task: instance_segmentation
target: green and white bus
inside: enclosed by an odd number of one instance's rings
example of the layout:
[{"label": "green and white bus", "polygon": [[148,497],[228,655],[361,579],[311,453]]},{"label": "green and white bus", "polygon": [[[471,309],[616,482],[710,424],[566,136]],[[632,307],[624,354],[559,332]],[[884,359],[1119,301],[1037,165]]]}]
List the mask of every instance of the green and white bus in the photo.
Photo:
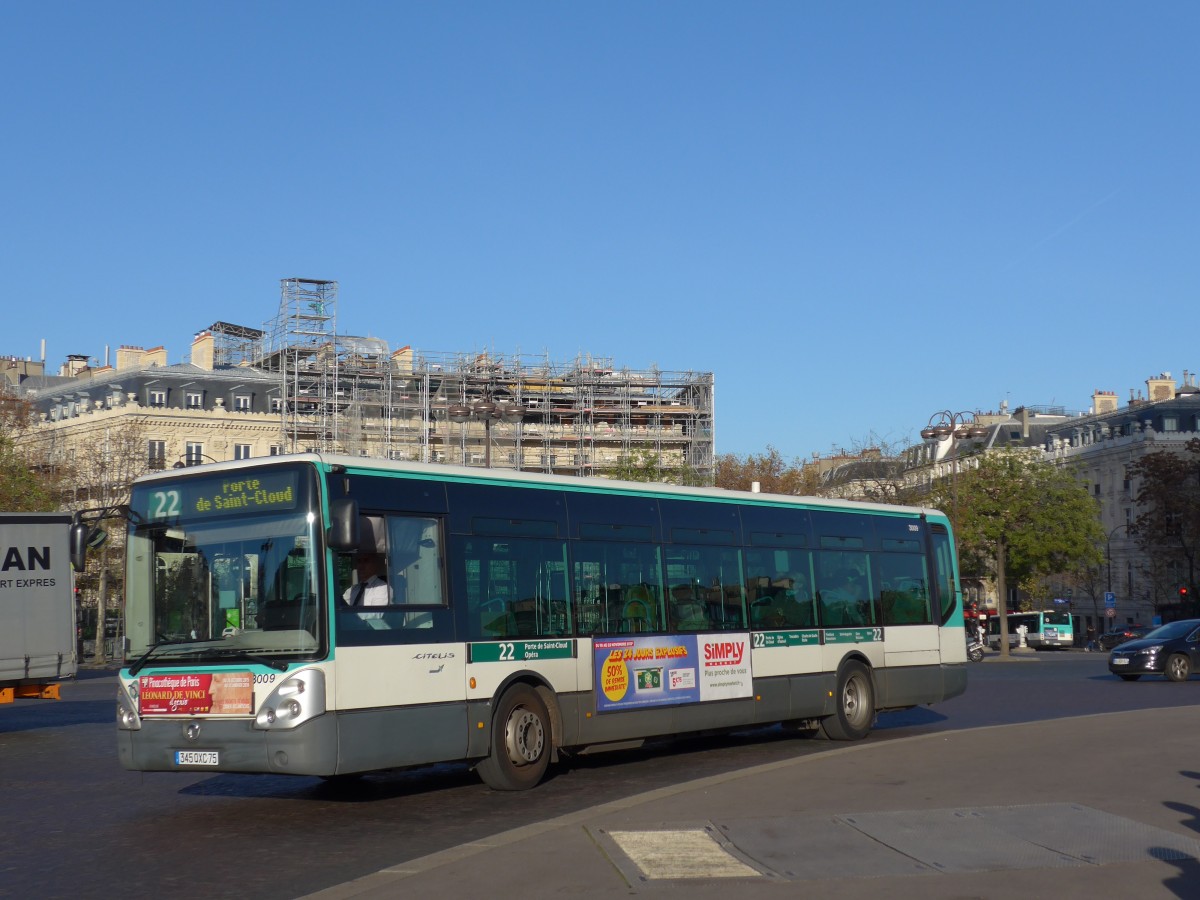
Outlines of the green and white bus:
[{"label": "green and white bus", "polygon": [[[949,521],[935,510],[469,468],[306,454],[199,466],[147,475],[134,484],[128,516],[125,665],[119,674],[118,739],[120,762],[130,770],[280,773],[332,777],[452,761],[471,762],[488,786],[506,791],[533,787],[560,756],[635,745],[650,737],[782,723],[845,740],[866,736],[878,712],[940,701],[961,694],[967,686],[961,600]],[[360,605],[356,561],[373,558],[381,564],[364,588],[386,586],[375,605]],[[76,561],[97,535],[85,517],[72,530]]]},{"label": "green and white bus", "polygon": [[[1020,628],[1025,628],[1025,644],[1035,650],[1070,648],[1074,646],[1074,624],[1072,614],[1064,611],[1047,610],[1024,612],[1006,612],[1010,647],[1020,646]],[[989,645],[994,649],[1000,649],[1000,617],[994,614],[989,621]]]}]

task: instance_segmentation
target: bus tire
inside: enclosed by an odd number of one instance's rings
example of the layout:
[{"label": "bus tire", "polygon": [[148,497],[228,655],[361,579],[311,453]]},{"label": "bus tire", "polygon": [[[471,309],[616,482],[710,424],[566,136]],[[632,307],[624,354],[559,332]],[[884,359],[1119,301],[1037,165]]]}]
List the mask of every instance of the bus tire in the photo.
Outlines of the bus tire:
[{"label": "bus tire", "polygon": [[862,739],[868,734],[874,719],[874,691],[870,673],[866,666],[856,661],[848,661],[838,671],[835,698],[836,710],[834,714],[821,720],[821,729],[829,740],[845,741]]},{"label": "bus tire", "polygon": [[1170,656],[1166,661],[1165,667],[1164,671],[1168,679],[1174,682],[1182,682],[1187,681],[1191,673],[1191,666],[1188,658],[1185,654],[1177,653]]},{"label": "bus tire", "polygon": [[510,791],[527,790],[537,785],[545,774],[550,759],[552,735],[548,712],[544,703],[533,687],[518,683],[505,692],[498,703],[493,721],[490,754],[475,767],[483,780],[493,790]]}]

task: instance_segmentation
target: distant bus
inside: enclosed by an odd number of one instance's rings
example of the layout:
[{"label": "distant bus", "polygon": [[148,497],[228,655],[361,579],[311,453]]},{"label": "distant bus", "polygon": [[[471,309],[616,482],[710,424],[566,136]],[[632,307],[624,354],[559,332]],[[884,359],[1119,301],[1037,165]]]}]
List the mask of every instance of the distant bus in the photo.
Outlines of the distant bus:
[{"label": "distant bus", "polygon": [[[1072,647],[1074,643],[1074,628],[1072,614],[1053,610],[1029,612],[1009,612],[1006,617],[1008,626],[1010,646],[1017,646],[1019,642],[1019,628],[1023,625],[1026,630],[1026,644],[1033,649],[1038,650]],[[1000,618],[998,614],[989,618],[989,644],[994,649],[1000,649]]]},{"label": "distant bus", "polygon": [[[538,784],[553,757],[633,746],[648,737],[782,723],[845,740],[866,736],[879,711],[936,702],[963,693],[967,679],[961,598],[949,521],[936,510],[356,458],[294,455],[200,466],[147,475],[133,485],[127,539],[127,661],[119,676],[118,741],[120,763],[133,770],[287,773],[328,777],[465,760],[494,789],[517,790]],[[90,536],[82,523],[72,533],[74,552],[83,553]]]}]

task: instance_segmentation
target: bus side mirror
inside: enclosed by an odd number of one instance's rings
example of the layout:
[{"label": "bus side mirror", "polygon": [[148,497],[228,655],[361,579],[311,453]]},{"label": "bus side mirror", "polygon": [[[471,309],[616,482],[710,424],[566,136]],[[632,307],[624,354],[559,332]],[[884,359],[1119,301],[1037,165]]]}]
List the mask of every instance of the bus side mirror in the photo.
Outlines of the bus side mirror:
[{"label": "bus side mirror", "polygon": [[357,550],[359,543],[359,516],[357,500],[348,498],[339,498],[330,501],[330,516],[331,522],[327,536],[328,546],[335,551],[347,552]]},{"label": "bus side mirror", "polygon": [[91,529],[85,524],[77,522],[71,525],[69,539],[71,564],[76,572],[84,571],[86,564],[86,556],[89,544],[88,540]]}]

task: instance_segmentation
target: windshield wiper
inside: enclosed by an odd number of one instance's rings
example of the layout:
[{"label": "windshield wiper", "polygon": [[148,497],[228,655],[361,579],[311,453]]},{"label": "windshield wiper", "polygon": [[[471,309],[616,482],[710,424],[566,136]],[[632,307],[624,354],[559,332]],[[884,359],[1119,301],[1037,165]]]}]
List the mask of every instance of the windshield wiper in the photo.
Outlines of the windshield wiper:
[{"label": "windshield wiper", "polygon": [[[231,656],[244,659],[264,665],[282,672],[288,671],[289,667],[287,663],[259,655],[249,651],[236,648],[201,646],[189,651],[192,655],[201,656]],[[152,646],[129,667],[129,675],[134,675],[149,662],[155,651],[165,646],[197,643],[189,639],[160,641]]]},{"label": "windshield wiper", "polygon": [[189,639],[170,639],[168,640],[161,640],[154,644],[140,657],[129,668],[129,675],[135,675],[148,662],[150,658],[159,648],[170,645],[176,645],[194,642]]},{"label": "windshield wiper", "polygon": [[288,671],[289,667],[287,663],[273,659],[239,648],[215,648],[208,652],[215,656],[230,656],[244,659],[264,665],[282,672]]}]

